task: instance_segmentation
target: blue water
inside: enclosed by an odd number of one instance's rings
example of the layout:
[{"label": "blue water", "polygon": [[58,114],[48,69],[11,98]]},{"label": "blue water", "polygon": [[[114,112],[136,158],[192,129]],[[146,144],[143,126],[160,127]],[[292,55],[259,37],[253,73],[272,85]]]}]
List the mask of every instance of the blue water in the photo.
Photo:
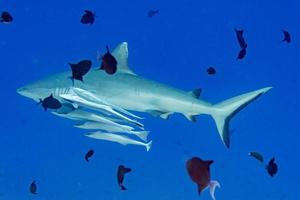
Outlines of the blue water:
[{"label": "blue water", "polygon": [[[222,187],[216,190],[216,199],[245,200],[261,199],[274,200],[293,200],[300,199],[298,187],[300,181],[299,170],[300,158],[299,113],[300,97],[299,92],[300,6],[297,0],[259,1],[223,1],[217,0],[157,1],[119,1],[115,0],[107,1],[37,1],[0,1],[0,11],[8,10],[14,17],[13,23],[8,25],[0,24],[1,108],[0,133],[0,199],[33,199],[50,200],[61,199],[84,200],[94,199],[113,200],[153,199],[166,200],[183,200],[210,199],[209,192],[205,190],[199,198],[196,185],[189,179],[184,162],[192,156],[215,160],[211,168],[211,176],[220,182]],[[92,59],[95,67],[99,65],[96,59],[97,49],[104,53],[106,43],[112,48],[122,41],[127,41],[129,45],[129,64],[137,74],[188,91],[198,87],[204,89],[201,98],[210,102],[216,103],[236,95],[267,86],[275,87],[235,116],[231,123],[232,135],[232,144],[229,150],[224,147],[219,137],[213,120],[208,116],[199,116],[196,123],[192,123],[179,114],[171,116],[168,121],[145,114],[143,122],[151,132],[150,137],[153,141],[152,149],[147,153],[143,147],[133,146],[123,146],[115,143],[93,140],[83,136],[86,131],[72,127],[72,122],[45,112],[31,100],[17,94],[16,89],[23,85],[62,71],[69,70],[68,62],[77,62],[82,59]],[[268,175],[262,164],[246,155],[250,151],[257,151],[262,153],[267,161],[274,155],[279,167],[278,174],[273,178]],[[248,47],[246,58],[240,61],[235,60],[239,49],[233,28],[243,28]],[[126,191],[120,191],[116,181],[116,171],[119,164],[131,167],[133,171],[125,179]],[[80,18],[86,8],[96,12],[97,17],[94,25],[80,25]],[[288,30],[292,36],[291,44],[282,43],[282,29]],[[37,181],[38,195],[30,194],[28,188],[33,179]],[[89,164],[84,161],[84,154],[91,148],[96,151]],[[147,18],[147,11],[156,8],[160,9],[160,14],[152,18]],[[213,65],[217,70],[217,75],[208,76],[205,69]]]}]

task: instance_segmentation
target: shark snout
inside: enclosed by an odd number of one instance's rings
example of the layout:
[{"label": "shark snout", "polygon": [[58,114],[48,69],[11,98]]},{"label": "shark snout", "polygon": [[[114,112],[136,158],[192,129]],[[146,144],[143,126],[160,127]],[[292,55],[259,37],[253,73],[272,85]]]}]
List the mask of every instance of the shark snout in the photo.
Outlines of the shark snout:
[{"label": "shark snout", "polygon": [[17,93],[19,93],[21,95],[26,96],[24,94],[26,93],[27,89],[26,87],[21,87],[17,89]]},{"label": "shark snout", "polygon": [[17,89],[16,92],[21,95],[34,100],[36,101],[40,101],[38,100],[45,98],[51,94],[52,92],[53,94],[53,90],[47,88],[39,87],[36,86],[31,84],[32,85],[29,85],[23,86]]},{"label": "shark snout", "polygon": [[31,98],[30,97],[32,96],[32,92],[30,92],[30,90],[26,87],[21,87],[17,89],[17,93],[18,93],[23,96]]}]

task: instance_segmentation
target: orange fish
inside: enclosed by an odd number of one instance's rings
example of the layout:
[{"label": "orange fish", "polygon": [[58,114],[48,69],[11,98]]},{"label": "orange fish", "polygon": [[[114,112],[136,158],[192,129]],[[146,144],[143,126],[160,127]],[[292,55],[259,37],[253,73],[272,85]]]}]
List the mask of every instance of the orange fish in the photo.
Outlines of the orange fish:
[{"label": "orange fish", "polygon": [[209,187],[210,189],[210,194],[213,200],[215,200],[214,192],[216,187],[220,187],[220,185],[218,181],[211,180],[210,177],[210,166],[213,162],[214,161],[210,160],[205,161],[200,158],[197,157],[193,157],[186,162],[186,167],[189,175],[193,182],[195,182],[198,186],[198,192],[200,196],[200,193]]}]

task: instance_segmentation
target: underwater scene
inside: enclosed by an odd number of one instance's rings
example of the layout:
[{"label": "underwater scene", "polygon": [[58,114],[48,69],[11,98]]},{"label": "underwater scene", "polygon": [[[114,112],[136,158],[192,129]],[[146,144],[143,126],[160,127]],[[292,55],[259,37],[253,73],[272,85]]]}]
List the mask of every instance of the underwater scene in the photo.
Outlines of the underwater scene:
[{"label": "underwater scene", "polygon": [[0,55],[1,76],[0,165],[0,200],[150,200],[300,200],[299,184],[300,180],[300,120],[299,116],[300,104],[299,82],[300,70],[300,4],[297,0],[258,1],[184,0],[146,1],[130,0],[122,1],[80,0],[72,1],[2,0],[0,4]]}]

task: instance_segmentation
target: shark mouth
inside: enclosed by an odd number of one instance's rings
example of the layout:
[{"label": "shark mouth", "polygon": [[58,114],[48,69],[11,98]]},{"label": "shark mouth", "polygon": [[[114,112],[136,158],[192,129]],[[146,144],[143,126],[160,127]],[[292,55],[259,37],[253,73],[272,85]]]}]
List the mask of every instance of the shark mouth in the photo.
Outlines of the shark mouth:
[{"label": "shark mouth", "polygon": [[[68,91],[57,95],[63,102],[62,108],[52,112],[52,113],[58,116],[70,119],[76,121],[74,125],[75,127],[87,130],[96,130],[96,132],[109,133],[110,138],[101,138],[104,140],[116,142],[124,145],[129,144],[138,144],[143,145],[147,148],[147,139],[149,132],[144,130],[144,125],[140,122],[136,120],[142,119],[142,118],[118,106],[104,100],[98,95],[83,89],[74,87],[68,88]],[[138,139],[137,140],[121,135],[125,133],[132,136]]]}]

